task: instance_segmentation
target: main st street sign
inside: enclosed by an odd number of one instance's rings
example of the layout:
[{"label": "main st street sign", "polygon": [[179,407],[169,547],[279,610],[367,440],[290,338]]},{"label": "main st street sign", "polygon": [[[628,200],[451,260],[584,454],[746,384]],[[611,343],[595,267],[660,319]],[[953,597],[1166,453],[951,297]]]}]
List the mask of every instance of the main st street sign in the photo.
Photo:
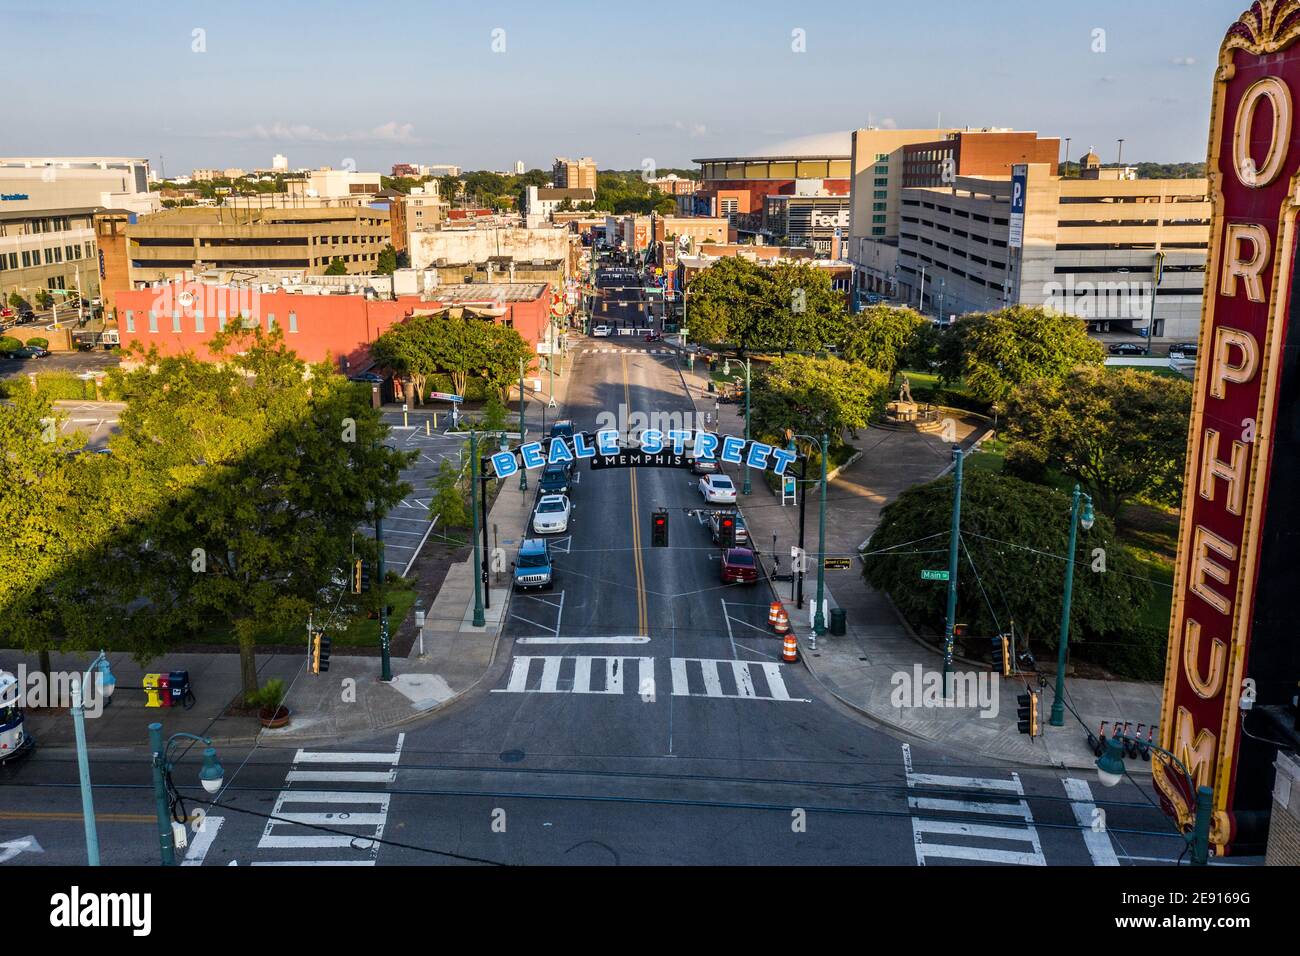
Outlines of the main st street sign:
[{"label": "main st street sign", "polygon": [[[1161,721],[1161,744],[1184,764],[1197,785],[1214,789],[1211,841],[1221,852],[1258,850],[1271,801],[1273,747],[1244,730],[1252,706],[1289,701],[1300,675],[1300,640],[1296,635],[1296,601],[1300,591],[1300,381],[1300,334],[1291,323],[1295,300],[1296,221],[1300,200],[1300,143],[1296,138],[1295,105],[1300,86],[1300,0],[1259,0],[1230,28],[1222,45],[1215,77],[1207,169],[1214,211],[1191,422]],[[1158,759],[1152,769],[1162,800],[1184,827],[1191,822],[1195,806],[1180,770]]]}]

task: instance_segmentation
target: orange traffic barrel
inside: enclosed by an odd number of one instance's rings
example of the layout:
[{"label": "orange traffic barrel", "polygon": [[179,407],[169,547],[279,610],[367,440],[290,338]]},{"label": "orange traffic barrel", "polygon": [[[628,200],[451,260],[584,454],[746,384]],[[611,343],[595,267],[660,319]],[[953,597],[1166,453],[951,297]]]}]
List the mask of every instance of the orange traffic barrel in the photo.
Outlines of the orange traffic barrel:
[{"label": "orange traffic barrel", "polygon": [[777,622],[778,616],[782,609],[781,601],[772,601],[769,607],[769,626],[776,628],[775,627]]},{"label": "orange traffic barrel", "polygon": [[793,633],[787,633],[785,636],[783,650],[783,661],[786,663],[796,663],[798,654],[796,639]]},{"label": "orange traffic barrel", "polygon": [[777,635],[783,635],[788,634],[790,630],[789,619],[787,614],[782,607],[778,611],[777,619],[774,625],[774,628]]}]

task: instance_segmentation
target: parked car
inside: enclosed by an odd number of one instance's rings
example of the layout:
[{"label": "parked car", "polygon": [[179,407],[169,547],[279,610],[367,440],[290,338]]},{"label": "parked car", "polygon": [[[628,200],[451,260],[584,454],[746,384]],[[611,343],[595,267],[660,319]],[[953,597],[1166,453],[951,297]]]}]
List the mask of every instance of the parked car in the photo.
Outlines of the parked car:
[{"label": "parked car", "polygon": [[1108,352],[1113,355],[1144,355],[1146,350],[1143,346],[1136,343],[1115,343],[1109,346]]},{"label": "parked car", "polygon": [[545,465],[540,478],[539,485],[543,495],[563,495],[568,493],[569,489],[570,470],[568,463],[556,462]]},{"label": "parked car", "polygon": [[708,474],[699,479],[698,486],[701,493],[708,503],[734,504],[736,500],[736,488],[730,478],[722,474]]},{"label": "parked car", "polygon": [[756,583],[758,579],[757,561],[754,552],[746,547],[735,547],[729,549],[722,555],[720,576],[722,583]]},{"label": "parked car", "polygon": [[644,342],[657,342],[662,340],[663,336],[657,331],[652,331],[644,336]]},{"label": "parked car", "polygon": [[611,333],[610,327],[606,325],[603,324],[595,326],[592,330],[592,337],[608,337]]},{"label": "parked car", "polygon": [[571,504],[567,495],[543,495],[538,502],[533,518],[533,529],[537,534],[560,533],[567,531],[571,512]]},{"label": "parked car", "polygon": [[534,588],[549,589],[553,587],[553,573],[549,545],[543,538],[525,539],[521,544],[516,560],[512,563],[513,585],[516,590],[526,590]]},{"label": "parked car", "polygon": [[572,439],[575,430],[572,420],[559,420],[553,423],[550,430],[550,437],[553,439],[559,437]]},{"label": "parked car", "polygon": [[374,372],[367,371],[354,374],[348,376],[349,381],[374,384],[382,384],[384,381],[384,377]]},{"label": "parked car", "polygon": [[8,354],[8,358],[24,360],[35,358],[47,357],[51,352],[41,347],[28,345],[12,351]]},{"label": "parked car", "polygon": [[713,511],[709,519],[709,527],[712,539],[715,544],[720,543],[720,532],[722,519],[727,516],[734,521],[735,531],[734,544],[748,546],[750,538],[742,516],[736,512],[724,511]]},{"label": "parked car", "polygon": [[1195,358],[1198,352],[1198,343],[1178,343],[1170,347],[1169,353],[1170,357],[1181,358]]}]

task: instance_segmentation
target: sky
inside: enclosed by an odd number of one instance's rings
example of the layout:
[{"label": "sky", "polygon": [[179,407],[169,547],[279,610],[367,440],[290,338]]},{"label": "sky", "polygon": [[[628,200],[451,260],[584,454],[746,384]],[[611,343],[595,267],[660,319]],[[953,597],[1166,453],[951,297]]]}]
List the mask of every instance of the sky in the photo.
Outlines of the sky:
[{"label": "sky", "polygon": [[0,98],[0,155],[141,155],[172,176],[200,167],[269,167],[273,153],[286,154],[290,165],[387,171],[396,162],[457,164],[466,169],[548,168],[554,156],[594,156],[600,168],[689,167],[697,157],[740,155],[786,139],[863,127],[999,126],[1070,138],[1072,158],[1093,146],[1105,163],[1115,161],[1121,136],[1125,162],[1205,160],[1211,84],[1219,43],[1248,0],[1004,0],[705,2],[409,2],[405,0],[224,0],[0,0],[6,94]]}]

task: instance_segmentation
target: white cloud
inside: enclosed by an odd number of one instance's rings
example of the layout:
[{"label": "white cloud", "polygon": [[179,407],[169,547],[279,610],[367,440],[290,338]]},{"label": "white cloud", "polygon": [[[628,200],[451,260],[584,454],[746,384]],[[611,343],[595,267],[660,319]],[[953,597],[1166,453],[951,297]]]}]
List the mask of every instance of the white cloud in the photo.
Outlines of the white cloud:
[{"label": "white cloud", "polygon": [[1194,57],[1174,57],[1171,61],[1172,65],[1189,67],[1195,65],[1197,61]]},{"label": "white cloud", "polygon": [[897,129],[897,121],[892,117],[886,117],[880,121],[879,128],[884,129]]},{"label": "white cloud", "polygon": [[673,124],[674,129],[679,131],[686,132],[692,137],[697,137],[705,135],[708,131],[706,125],[701,123],[685,123],[680,120],[675,120]]},{"label": "white cloud", "polygon": [[412,143],[417,142],[413,124],[390,121],[369,130],[350,131],[341,133],[330,133],[306,124],[291,124],[278,121],[270,124],[258,124],[238,130],[226,131],[218,134],[221,138],[286,142],[367,142]]}]

